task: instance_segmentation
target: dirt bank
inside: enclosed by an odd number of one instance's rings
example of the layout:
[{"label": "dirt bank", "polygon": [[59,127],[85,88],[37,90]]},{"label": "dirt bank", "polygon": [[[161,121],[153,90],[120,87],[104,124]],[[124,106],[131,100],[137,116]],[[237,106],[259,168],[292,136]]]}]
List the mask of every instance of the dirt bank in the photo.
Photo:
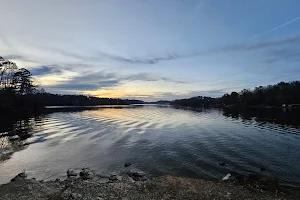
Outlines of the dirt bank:
[{"label": "dirt bank", "polygon": [[138,200],[163,199],[241,199],[262,199],[266,200],[270,199],[300,199],[300,192],[295,189],[289,188],[279,188],[265,189],[255,184],[239,183],[232,181],[207,181],[199,179],[193,179],[166,175],[144,181],[135,181],[129,177],[122,176],[113,176],[105,182],[97,180],[76,178],[59,181],[60,180],[46,182],[29,179],[21,178],[7,184],[0,185],[0,199],[11,200],[47,199],[48,200],[83,199],[89,200],[118,199],[127,200],[134,199]]}]

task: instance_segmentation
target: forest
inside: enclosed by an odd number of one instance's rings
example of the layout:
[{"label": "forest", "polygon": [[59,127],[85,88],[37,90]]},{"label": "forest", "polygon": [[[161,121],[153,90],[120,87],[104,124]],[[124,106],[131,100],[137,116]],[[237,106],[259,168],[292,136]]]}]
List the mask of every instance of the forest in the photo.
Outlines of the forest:
[{"label": "forest", "polygon": [[238,93],[234,91],[229,94],[225,94],[221,97],[217,98],[205,97],[199,96],[186,99],[181,99],[172,101],[171,104],[180,106],[197,107],[217,106],[226,107],[230,107],[234,106],[239,107],[279,107],[287,105],[294,106],[299,106],[300,102],[300,81],[294,81],[290,82],[281,82],[274,85],[262,86],[256,87],[253,89],[244,89]]}]

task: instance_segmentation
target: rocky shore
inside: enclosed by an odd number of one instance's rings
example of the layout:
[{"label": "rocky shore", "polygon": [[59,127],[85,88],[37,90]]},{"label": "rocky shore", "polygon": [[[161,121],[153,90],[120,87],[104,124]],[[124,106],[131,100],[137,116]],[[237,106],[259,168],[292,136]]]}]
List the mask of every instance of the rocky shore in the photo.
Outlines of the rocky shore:
[{"label": "rocky shore", "polygon": [[69,169],[65,180],[41,181],[34,179],[27,179],[25,171],[19,174],[11,180],[11,182],[0,186],[0,199],[7,200],[28,200],[32,199],[51,200],[65,200],[78,199],[93,200],[116,199],[128,200],[133,199],[143,199],[147,200],[154,199],[265,199],[300,199],[300,191],[293,188],[286,188],[278,185],[268,179],[261,179],[245,178],[241,179],[231,178],[225,178],[228,180],[218,181],[210,181],[180,177],[171,176],[169,175],[147,179],[147,174],[139,170],[134,169],[128,170],[121,174],[113,174],[107,177],[96,174],[91,170],[86,167],[81,169]]}]

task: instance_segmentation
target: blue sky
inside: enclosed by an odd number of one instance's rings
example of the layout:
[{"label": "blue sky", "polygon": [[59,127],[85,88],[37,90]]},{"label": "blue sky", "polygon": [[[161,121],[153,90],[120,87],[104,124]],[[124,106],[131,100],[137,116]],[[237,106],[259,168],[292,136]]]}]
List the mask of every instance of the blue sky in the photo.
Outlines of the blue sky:
[{"label": "blue sky", "polygon": [[18,67],[25,67],[32,71],[40,85],[48,92],[66,94],[84,94],[105,97],[136,98],[149,101],[163,99],[169,100],[200,95],[220,96],[227,92],[285,81],[300,80],[300,1],[296,0],[138,0],[42,0],[1,0],[0,25],[0,55],[17,63]]}]

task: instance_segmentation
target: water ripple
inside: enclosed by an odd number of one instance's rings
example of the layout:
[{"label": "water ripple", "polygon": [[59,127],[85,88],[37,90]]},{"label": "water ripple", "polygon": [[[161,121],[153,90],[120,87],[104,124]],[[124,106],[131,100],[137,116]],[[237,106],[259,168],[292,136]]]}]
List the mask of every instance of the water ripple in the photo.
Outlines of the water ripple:
[{"label": "water ripple", "polygon": [[[96,110],[88,110],[80,112],[60,112],[47,115],[43,118],[36,121],[36,125],[31,132],[32,137],[27,140],[29,147],[14,154],[10,160],[0,164],[1,181],[5,182],[18,172],[27,169],[32,171],[36,177],[45,179],[58,176],[69,167],[93,167],[100,172],[106,172],[122,170],[123,164],[128,161],[132,162],[135,166],[154,175],[160,175],[166,173],[200,178],[219,179],[230,171],[234,171],[242,173],[258,173],[261,166],[274,172],[283,184],[300,186],[300,145],[300,131],[298,127],[285,126],[273,123],[258,121],[254,118],[246,119],[225,116],[221,110],[208,110],[196,111],[157,106],[138,106],[140,107],[117,108],[109,107]],[[226,162],[226,166],[220,166],[218,162]]]}]

